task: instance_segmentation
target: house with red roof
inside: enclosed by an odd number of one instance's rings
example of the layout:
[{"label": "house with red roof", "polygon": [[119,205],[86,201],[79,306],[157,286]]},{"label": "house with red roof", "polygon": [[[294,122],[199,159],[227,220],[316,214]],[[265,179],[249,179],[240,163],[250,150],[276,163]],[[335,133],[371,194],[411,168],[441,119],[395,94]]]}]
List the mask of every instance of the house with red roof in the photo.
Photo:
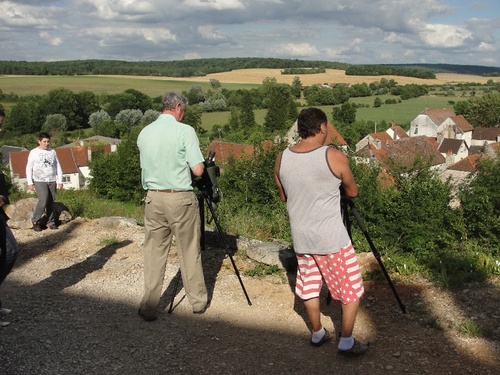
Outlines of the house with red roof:
[{"label": "house with red roof", "polygon": [[462,139],[458,139],[444,138],[439,145],[438,149],[441,154],[446,158],[446,162],[448,165],[459,161],[469,156],[469,148],[467,145],[466,141]]},{"label": "house with red roof", "polygon": [[408,133],[409,137],[420,136],[424,136],[436,138],[438,137],[438,132],[439,132],[444,121],[450,118],[455,116],[455,113],[451,110],[447,108],[442,108],[440,109],[427,109],[420,113],[415,119],[411,121],[410,125],[410,129]]},{"label": "house with red roof", "polygon": [[408,137],[385,142],[375,142],[369,144],[356,153],[357,158],[363,158],[381,163],[385,168],[390,169],[393,164],[411,167],[418,157],[430,162],[431,166],[438,167],[446,162],[445,157],[439,152],[437,142],[432,137],[420,136],[418,137]]},{"label": "house with red roof", "polygon": [[500,142],[500,128],[478,128],[473,129],[472,136],[472,146],[482,146],[486,144],[491,144],[495,143]]},{"label": "house with red roof", "polygon": [[206,148],[207,155],[211,152],[215,152],[214,161],[222,167],[228,163],[230,159],[238,159],[242,157],[249,156],[253,156],[254,152],[254,146],[252,145],[218,141],[214,141]]},{"label": "house with red roof", "polygon": [[438,141],[445,139],[451,139],[464,140],[468,148],[472,145],[472,136],[474,128],[462,115],[455,115],[457,116],[452,116],[446,119],[439,125],[437,129]]},{"label": "house with red roof", "polygon": [[404,130],[404,129],[392,122],[391,126],[387,130],[373,133],[366,136],[356,144],[356,152],[357,152],[366,147],[370,144],[375,143],[383,143],[405,138],[409,137],[407,133]]}]

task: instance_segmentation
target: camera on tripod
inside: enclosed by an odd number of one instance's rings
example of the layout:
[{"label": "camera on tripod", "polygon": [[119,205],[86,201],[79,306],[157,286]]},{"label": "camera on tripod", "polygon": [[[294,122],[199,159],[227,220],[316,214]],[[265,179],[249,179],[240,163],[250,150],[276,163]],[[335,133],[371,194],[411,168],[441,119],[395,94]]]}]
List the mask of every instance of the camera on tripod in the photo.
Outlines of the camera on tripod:
[{"label": "camera on tripod", "polygon": [[199,177],[193,177],[193,184],[200,192],[214,203],[218,203],[221,197],[219,187],[218,189],[217,179],[220,175],[220,170],[219,166],[216,166],[214,159],[215,155],[215,151],[210,151],[207,157],[204,161],[204,170],[203,174]]}]

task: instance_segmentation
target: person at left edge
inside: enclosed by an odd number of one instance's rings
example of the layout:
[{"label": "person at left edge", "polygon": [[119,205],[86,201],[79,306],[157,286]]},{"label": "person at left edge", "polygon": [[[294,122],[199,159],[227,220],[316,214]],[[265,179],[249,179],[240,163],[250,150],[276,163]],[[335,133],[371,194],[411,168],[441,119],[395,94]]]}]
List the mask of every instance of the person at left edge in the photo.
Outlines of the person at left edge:
[{"label": "person at left edge", "polygon": [[137,142],[140,153],[141,175],[142,186],[147,192],[145,203],[144,226],[145,224],[144,261],[145,292],[138,312],[146,322],[157,320],[157,310],[160,300],[167,259],[172,241],[172,236],[175,235],[183,286],[194,313],[200,314],[205,312],[209,305],[202,266],[200,241],[201,225],[198,200],[193,190],[191,173],[196,176],[201,176],[204,171],[204,159],[199,147],[199,141],[194,129],[190,126],[181,122],[183,118],[188,102],[184,96],[175,92],[167,92],[162,99],[162,112],[157,120],[147,126],[140,132]]}]

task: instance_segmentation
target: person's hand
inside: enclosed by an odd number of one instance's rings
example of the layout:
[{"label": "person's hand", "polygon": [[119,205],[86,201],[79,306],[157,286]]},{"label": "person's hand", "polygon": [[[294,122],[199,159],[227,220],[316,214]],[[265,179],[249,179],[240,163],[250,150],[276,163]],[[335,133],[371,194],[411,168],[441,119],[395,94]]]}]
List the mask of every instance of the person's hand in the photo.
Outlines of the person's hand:
[{"label": "person's hand", "polygon": [[30,184],[32,185],[28,185],[27,188],[29,190],[33,191],[34,189],[34,184]]},{"label": "person's hand", "polygon": [[62,188],[63,190],[63,184],[61,183],[59,184],[57,184],[57,189],[61,190]]}]

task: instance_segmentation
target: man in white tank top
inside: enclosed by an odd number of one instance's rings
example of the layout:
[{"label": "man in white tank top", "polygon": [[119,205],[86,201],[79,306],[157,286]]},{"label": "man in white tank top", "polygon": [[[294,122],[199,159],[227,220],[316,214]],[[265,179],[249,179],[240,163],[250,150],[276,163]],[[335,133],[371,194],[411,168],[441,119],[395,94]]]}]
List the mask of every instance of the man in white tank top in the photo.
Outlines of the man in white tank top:
[{"label": "man in white tank top", "polygon": [[347,196],[353,198],[359,194],[347,157],[340,151],[326,145],[328,123],[326,114],[318,108],[309,108],[301,111],[298,118],[298,131],[301,141],[278,154],[275,165],[275,178],[281,198],[286,203],[291,227],[293,242],[298,262],[296,289],[295,294],[303,300],[312,330],[311,345],[320,346],[334,336],[322,326],[320,314],[320,292],[324,282],[333,298],[342,303],[341,329],[338,350],[339,354],[358,355],[368,350],[368,345],[357,340],[352,335],[355,321],[361,297],[364,291],[360,267],[349,236],[342,219],[340,204],[340,187],[342,186]]}]

